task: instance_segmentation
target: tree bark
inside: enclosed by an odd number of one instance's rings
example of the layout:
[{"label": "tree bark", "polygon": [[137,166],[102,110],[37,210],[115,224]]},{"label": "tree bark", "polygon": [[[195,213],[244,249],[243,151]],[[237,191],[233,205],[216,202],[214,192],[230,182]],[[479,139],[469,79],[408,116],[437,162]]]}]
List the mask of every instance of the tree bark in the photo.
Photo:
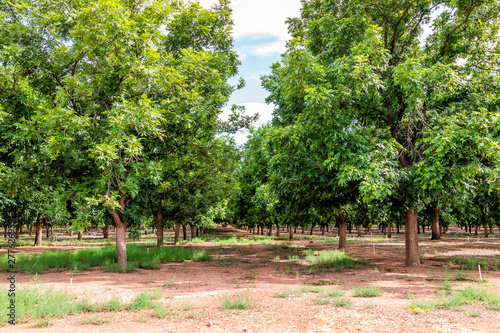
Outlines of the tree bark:
[{"label": "tree bark", "polygon": [[475,227],[475,234],[477,237],[478,234],[479,224],[476,220]]},{"label": "tree bark", "polygon": [[175,223],[174,239],[174,243],[175,245],[179,245],[179,241],[180,227],[180,223]]},{"label": "tree bark", "polygon": [[289,226],[289,239],[293,239],[293,230],[292,226]]},{"label": "tree bark", "polygon": [[361,237],[362,233],[362,226],[361,224],[357,224],[357,236],[360,237]]},{"label": "tree bark", "polygon": [[264,226],[262,225],[260,225],[260,231],[261,233],[259,234],[264,235]]},{"label": "tree bark", "polygon": [[195,228],[193,223],[190,224],[191,239],[195,238]]},{"label": "tree bark", "polygon": [[392,237],[392,222],[390,216],[388,216],[387,225],[387,237],[390,238]]},{"label": "tree bark", "polygon": [[420,267],[420,264],[418,238],[417,228],[418,230],[417,209],[418,208],[414,207],[407,211],[405,215],[405,262],[406,266],[413,267]]},{"label": "tree bark", "polygon": [[155,223],[157,231],[156,236],[157,234],[157,246],[158,248],[162,246],[164,242],[163,224],[162,221],[162,209],[161,204],[160,206],[157,210],[153,212],[153,216]]},{"label": "tree bark", "polygon": [[78,232],[78,241],[82,241],[83,237],[83,231],[79,231],[81,232]]},{"label": "tree bark", "polygon": [[268,234],[268,236],[272,236],[272,232],[273,226],[271,225],[269,225]]},{"label": "tree bark", "polygon": [[488,223],[486,215],[485,209],[483,209],[482,216],[484,232],[484,237],[487,238],[488,238]]},{"label": "tree bark", "polygon": [[33,229],[33,224],[34,223],[30,224],[29,233],[30,238],[33,234],[32,235]]},{"label": "tree bark", "polygon": [[106,224],[103,229],[103,238],[105,239],[109,239],[109,226],[110,225]]},{"label": "tree bark", "polygon": [[[117,264],[122,267],[127,266],[126,240],[126,228],[127,224],[116,210],[112,210],[109,206],[105,208],[111,216],[114,222],[115,226],[116,241],[117,259]],[[122,208],[122,212],[125,211],[125,198],[120,196],[119,201]]]},{"label": "tree bark", "polygon": [[185,222],[183,225],[182,223],[183,236],[183,240],[187,240],[187,228]]},{"label": "tree bark", "polygon": [[20,237],[20,233],[22,225],[22,224],[21,220],[17,217],[15,218],[16,222],[16,230],[15,239],[19,239]]},{"label": "tree bark", "polygon": [[278,223],[276,223],[276,237],[279,237],[280,235],[280,227]]},{"label": "tree bark", "polygon": [[313,235],[314,225],[311,225],[310,234],[311,235]]},{"label": "tree bark", "polygon": [[43,217],[40,213],[39,215],[36,222],[35,237],[34,247],[35,246],[41,246],[42,244],[42,240],[43,222]]},{"label": "tree bark", "polygon": [[440,240],[441,236],[440,226],[439,221],[438,207],[438,203],[434,200],[431,204],[431,231],[432,233],[431,240]]},{"label": "tree bark", "polygon": [[343,214],[341,213],[335,216],[339,227],[338,231],[339,241],[339,245],[338,249],[341,250],[346,248],[346,236],[347,228],[345,219]]}]

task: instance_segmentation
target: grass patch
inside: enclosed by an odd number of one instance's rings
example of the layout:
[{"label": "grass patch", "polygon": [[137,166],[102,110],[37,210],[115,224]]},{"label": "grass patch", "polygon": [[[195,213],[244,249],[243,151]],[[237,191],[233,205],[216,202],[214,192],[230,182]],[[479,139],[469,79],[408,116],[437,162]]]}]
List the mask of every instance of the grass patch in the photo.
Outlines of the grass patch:
[{"label": "grass patch", "polygon": [[464,290],[457,291],[446,297],[440,297],[430,300],[418,300],[412,303],[413,308],[428,311],[433,311],[437,309],[446,309],[460,311],[464,310],[463,306],[469,304],[485,303],[487,308],[491,310],[500,311],[500,293],[484,288],[479,288],[471,286],[467,286]]},{"label": "grass patch", "polygon": [[129,310],[133,311],[137,311],[145,309],[149,309],[153,307],[153,303],[150,301],[158,299],[161,297],[162,291],[158,289],[153,291],[152,292],[147,290],[146,291],[142,291],[134,298],[132,302],[127,308]]},{"label": "grass patch", "polygon": [[281,298],[286,298],[290,296],[290,292],[286,290],[284,290],[280,292],[274,292],[273,295],[274,297]]},{"label": "grass patch", "polygon": [[381,293],[379,287],[373,286],[369,286],[371,287],[359,287],[353,288],[353,296],[356,297],[377,297],[381,295]]},{"label": "grass patch", "polygon": [[223,299],[222,302],[222,309],[225,310],[243,310],[252,309],[253,307],[253,301],[251,298],[249,290],[245,292],[231,297],[226,295]]},{"label": "grass patch", "polygon": [[341,297],[343,295],[343,291],[339,288],[337,288],[332,290],[331,290],[327,292],[327,295],[330,297],[335,297],[333,298]]},{"label": "grass patch", "polygon": [[316,298],[312,301],[316,304],[319,305],[326,305],[330,303],[331,302],[327,299],[323,298]]},{"label": "grass patch", "polygon": [[163,288],[169,288],[174,286],[175,284],[176,279],[175,275],[172,275],[171,277],[164,281],[163,286],[162,284]]},{"label": "grass patch", "polygon": [[346,298],[338,298],[333,301],[332,304],[337,307],[349,307],[351,306],[351,302],[350,299]]},{"label": "grass patch", "polygon": [[[72,252],[60,251],[60,250],[52,252],[46,251],[41,254],[36,254],[32,255],[22,254],[17,255],[16,260],[16,265],[19,271],[30,274],[33,273],[41,273],[50,269],[59,270],[67,269],[73,272],[79,272],[93,269],[95,267],[99,266],[106,270],[110,271],[127,272],[136,270],[137,268],[152,269],[159,269],[160,263],[169,262],[182,262],[186,260],[201,261],[209,261],[213,258],[207,251],[198,251],[192,248],[186,247],[164,247],[147,250],[146,246],[142,246],[133,244],[127,245],[127,259],[130,264],[126,268],[120,267],[116,264],[116,248],[112,246],[100,248],[83,249]],[[0,258],[0,270],[8,271],[7,254]]]},{"label": "grass patch", "polygon": [[316,265],[323,268],[332,268],[338,271],[340,271],[351,268],[356,268],[356,261],[343,251],[333,250],[326,250],[315,252],[309,248],[306,252],[306,260],[311,262]]}]

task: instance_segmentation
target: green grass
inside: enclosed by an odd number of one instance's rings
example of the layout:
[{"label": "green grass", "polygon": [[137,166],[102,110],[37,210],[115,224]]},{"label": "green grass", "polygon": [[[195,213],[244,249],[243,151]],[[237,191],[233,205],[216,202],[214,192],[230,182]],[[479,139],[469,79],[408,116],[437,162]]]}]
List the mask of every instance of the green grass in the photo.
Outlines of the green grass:
[{"label": "green grass", "polygon": [[447,262],[448,266],[452,266],[457,265],[463,270],[478,270],[478,265],[480,265],[483,271],[494,270],[496,271],[500,270],[500,260],[489,263],[486,259],[482,258],[482,259],[474,257],[468,258],[455,258],[451,259]]},{"label": "green grass", "polygon": [[150,301],[158,299],[161,297],[162,291],[158,289],[152,292],[147,290],[143,291],[142,291],[134,298],[132,302],[127,308],[129,310],[133,311],[137,311],[145,309],[149,309],[154,307],[153,303]]},{"label": "green grass", "polygon": [[431,300],[418,300],[412,303],[412,307],[415,309],[419,309],[427,311],[433,311],[439,309],[446,309],[460,311],[464,310],[463,306],[469,304],[485,303],[488,309],[496,311],[500,311],[500,293],[484,288],[479,288],[471,286],[467,286],[464,290],[460,290],[452,293],[447,297],[437,297]]},{"label": "green grass", "polygon": [[[79,299],[65,291],[57,290],[51,287],[47,287],[44,285],[35,283],[26,287],[21,287],[16,294],[16,319],[17,323],[21,323],[33,320],[37,322],[48,322],[52,319],[84,313],[108,311],[121,311],[124,307],[118,299],[114,298],[104,301],[92,301],[87,297]],[[9,301],[6,293],[0,293],[0,308],[7,308]],[[7,324],[8,316],[0,316],[0,326]]]},{"label": "green grass", "polygon": [[337,288],[332,290],[331,290],[327,292],[327,295],[330,297],[341,297],[343,295],[343,291],[339,288]]},{"label": "green grass", "polygon": [[172,275],[171,277],[164,281],[163,285],[161,285],[165,288],[169,288],[175,285],[176,278],[175,275]]},{"label": "green grass", "polygon": [[286,298],[290,296],[290,292],[286,290],[284,290],[280,292],[274,292],[273,295],[275,297],[282,298]]},{"label": "green grass", "polygon": [[333,301],[332,304],[337,307],[347,307],[351,306],[351,302],[350,299],[344,298],[338,298]]},{"label": "green grass", "polygon": [[253,301],[251,298],[249,291],[247,290],[246,292],[239,294],[236,295],[232,297],[225,295],[222,301],[222,309],[227,310],[233,309],[234,310],[243,310],[252,309],[253,307]]},{"label": "green grass", "polygon": [[[210,253],[203,251],[198,251],[192,248],[186,247],[164,247],[147,250],[146,246],[142,246],[131,244],[127,246],[127,258],[129,265],[126,267],[118,267],[116,264],[116,248],[113,246],[100,248],[84,249],[72,252],[58,251],[51,252],[47,251],[40,254],[31,255],[21,254],[17,255],[16,260],[16,267],[20,272],[29,273],[41,273],[51,269],[59,271],[67,269],[73,272],[78,272],[87,270],[91,270],[95,267],[100,266],[105,270],[123,272],[134,271],[138,268],[151,269],[159,269],[160,263],[169,262],[182,262],[186,260],[201,261],[209,261],[212,259]],[[0,270],[8,270],[7,255],[0,257]]]},{"label": "green grass", "polygon": [[341,271],[347,269],[354,268],[357,266],[355,260],[343,251],[333,250],[326,250],[315,252],[309,248],[306,252],[306,257],[305,259],[320,267],[327,268],[332,268],[338,271]]},{"label": "green grass", "polygon": [[353,288],[353,296],[356,297],[377,297],[381,295],[381,293],[379,287],[373,286],[369,286],[371,287],[359,287]]},{"label": "green grass", "polygon": [[312,301],[316,304],[319,305],[326,305],[330,303],[330,300],[323,298],[316,298]]}]

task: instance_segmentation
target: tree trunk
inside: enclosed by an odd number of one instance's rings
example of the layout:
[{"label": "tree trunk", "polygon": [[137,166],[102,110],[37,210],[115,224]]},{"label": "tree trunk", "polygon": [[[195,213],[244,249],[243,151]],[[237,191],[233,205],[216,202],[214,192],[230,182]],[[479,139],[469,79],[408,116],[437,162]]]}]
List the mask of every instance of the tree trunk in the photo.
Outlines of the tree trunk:
[{"label": "tree trunk", "polygon": [[[122,218],[116,210],[112,210],[109,206],[105,208],[111,216],[114,222],[115,226],[116,243],[117,257],[117,264],[122,267],[128,266],[127,265],[126,238],[126,228],[127,224]],[[122,208],[122,212],[125,211],[125,198],[120,196],[119,201]]]},{"label": "tree trunk", "polygon": [[175,245],[179,245],[179,241],[180,227],[180,223],[175,223],[174,239],[174,243]]},{"label": "tree trunk", "polygon": [[325,227],[323,224],[321,227],[321,231],[322,235],[325,235]]},{"label": "tree trunk", "polygon": [[310,235],[313,235],[314,224],[313,226],[312,224],[310,231]]},{"label": "tree trunk", "polygon": [[337,215],[336,216],[336,217],[339,229],[338,230],[339,241],[339,245],[338,249],[341,250],[346,248],[346,234],[347,228],[345,219],[343,214],[341,213]]},{"label": "tree trunk", "polygon": [[439,223],[438,207],[438,203],[434,200],[431,204],[431,231],[432,233],[431,240],[440,240],[441,236],[441,227]]},{"label": "tree trunk", "polygon": [[368,234],[371,228],[371,224],[369,223],[368,223],[366,228],[365,229],[365,234]]},{"label": "tree trunk", "polygon": [[41,246],[42,244],[42,240],[43,222],[43,216],[40,214],[37,219],[36,224],[35,235],[35,239],[34,246]]},{"label": "tree trunk", "polygon": [[79,231],[81,232],[78,232],[78,241],[82,241],[83,237],[83,231]]},{"label": "tree trunk", "polygon": [[110,225],[106,224],[103,229],[103,238],[105,239],[109,239],[109,226]]},{"label": "tree trunk", "polygon": [[293,239],[293,230],[292,226],[289,226],[289,239]]},{"label": "tree trunk", "polygon": [[187,240],[187,227],[185,223],[183,225],[182,223],[183,236],[183,240]]},{"label": "tree trunk", "polygon": [[195,238],[195,228],[193,223],[191,224],[190,225],[191,239]]},{"label": "tree trunk", "polygon": [[200,236],[199,235],[199,227],[196,227],[196,237]]},{"label": "tree trunk", "polygon": [[278,223],[276,223],[276,237],[279,237],[280,235],[280,227]]},{"label": "tree trunk", "polygon": [[392,222],[390,216],[388,216],[387,225],[387,237],[390,238],[392,237]]},{"label": "tree trunk", "polygon": [[478,234],[479,224],[477,221],[475,224],[475,234],[477,237]]},{"label": "tree trunk", "polygon": [[302,231],[302,234],[305,234],[305,229],[307,229],[303,226],[302,228],[301,226]]},{"label": "tree trunk", "polygon": [[29,236],[32,237],[33,233],[32,234],[33,230],[33,224],[34,223],[30,224],[29,232]]},{"label": "tree trunk", "polygon": [[16,228],[15,239],[19,239],[20,237],[20,235],[22,224],[21,220],[18,219],[18,217],[15,218],[16,222]]},{"label": "tree trunk", "polygon": [[398,225],[396,225],[397,231],[396,231],[398,235],[400,232],[400,226]]},{"label": "tree trunk", "polygon": [[50,235],[50,229],[48,223],[46,226],[46,238],[49,239]]},{"label": "tree trunk", "polygon": [[264,235],[264,229],[263,225],[260,225],[260,234],[263,235]]},{"label": "tree trunk", "polygon": [[268,236],[272,236],[272,232],[273,226],[271,225],[270,224],[268,232]]},{"label": "tree trunk", "polygon": [[483,209],[482,217],[483,221],[484,235],[485,238],[488,238],[488,224],[486,214],[484,210]]},{"label": "tree trunk", "polygon": [[8,236],[8,227],[7,222],[5,222],[4,227],[4,238],[7,238]]},{"label": "tree trunk", "polygon": [[360,237],[361,237],[362,233],[362,226],[361,224],[357,224],[357,236]]},{"label": "tree trunk", "polygon": [[405,213],[405,262],[406,266],[412,267],[416,267],[420,266],[419,249],[417,228],[418,230],[417,209],[418,208],[414,207]]}]

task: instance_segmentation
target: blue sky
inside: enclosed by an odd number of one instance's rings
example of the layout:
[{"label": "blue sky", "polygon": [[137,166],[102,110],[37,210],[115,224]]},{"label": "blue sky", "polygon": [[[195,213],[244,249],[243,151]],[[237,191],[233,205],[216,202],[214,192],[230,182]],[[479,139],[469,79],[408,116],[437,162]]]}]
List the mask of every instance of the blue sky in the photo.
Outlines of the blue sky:
[{"label": "blue sky", "polygon": [[[232,0],[233,18],[234,25],[233,36],[235,40],[235,48],[239,55],[242,64],[239,69],[239,75],[245,79],[247,85],[243,89],[234,93],[228,105],[236,104],[245,106],[248,114],[259,113],[260,117],[255,125],[259,126],[271,120],[274,106],[265,104],[267,93],[261,86],[260,76],[269,74],[271,64],[279,60],[280,56],[285,50],[286,41],[290,38],[285,22],[288,17],[299,17],[301,7],[300,0]],[[248,131],[234,135],[236,142],[240,144],[245,142]],[[210,7],[218,1],[215,0],[198,0],[205,7]]]}]

